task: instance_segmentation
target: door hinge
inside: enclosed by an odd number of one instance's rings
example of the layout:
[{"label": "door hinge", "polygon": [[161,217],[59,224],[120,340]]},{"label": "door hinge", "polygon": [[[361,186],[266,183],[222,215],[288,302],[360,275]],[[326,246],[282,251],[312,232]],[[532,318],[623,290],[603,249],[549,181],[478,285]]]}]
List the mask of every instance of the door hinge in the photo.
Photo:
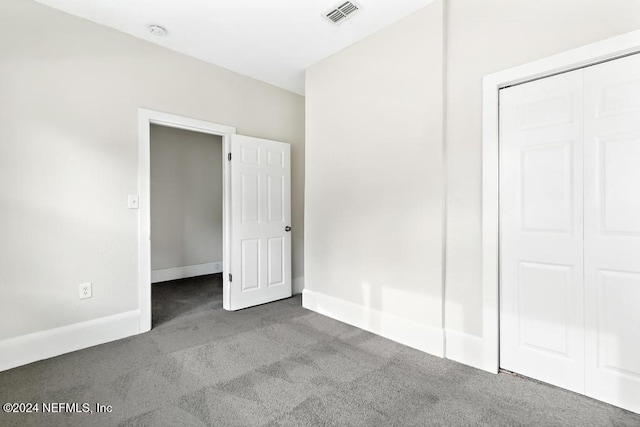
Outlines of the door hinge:
[{"label": "door hinge", "polygon": [[231,161],[232,157],[232,154],[230,153],[228,153],[228,161]]},{"label": "door hinge", "polygon": [[232,274],[229,274],[229,282],[232,282]]}]

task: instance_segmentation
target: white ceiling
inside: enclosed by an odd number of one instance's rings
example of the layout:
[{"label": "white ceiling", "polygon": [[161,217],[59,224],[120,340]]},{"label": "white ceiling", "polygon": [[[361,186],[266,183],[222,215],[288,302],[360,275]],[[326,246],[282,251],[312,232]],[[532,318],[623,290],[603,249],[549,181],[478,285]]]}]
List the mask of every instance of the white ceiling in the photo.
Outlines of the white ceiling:
[{"label": "white ceiling", "polygon": [[[325,18],[326,13],[347,0],[35,0],[40,3],[121,31],[168,48],[252,77],[300,94],[304,94],[304,69],[430,3],[433,0],[355,0],[361,9],[339,24],[334,24]],[[161,25],[169,31],[164,37],[152,36],[147,29],[150,24]]]}]

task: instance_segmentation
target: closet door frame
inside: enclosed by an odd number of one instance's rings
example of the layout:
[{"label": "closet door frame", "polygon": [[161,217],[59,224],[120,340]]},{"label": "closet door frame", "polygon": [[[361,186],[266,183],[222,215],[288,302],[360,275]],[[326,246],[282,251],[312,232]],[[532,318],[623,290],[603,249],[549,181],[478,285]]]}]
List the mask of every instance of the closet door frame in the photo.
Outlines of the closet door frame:
[{"label": "closet door frame", "polygon": [[542,78],[635,54],[640,52],[640,30],[638,30],[526,64],[483,77],[483,129],[482,226],[482,241],[483,331],[483,358],[481,368],[489,372],[498,373],[499,365],[499,224],[499,90],[517,84],[524,83]]}]

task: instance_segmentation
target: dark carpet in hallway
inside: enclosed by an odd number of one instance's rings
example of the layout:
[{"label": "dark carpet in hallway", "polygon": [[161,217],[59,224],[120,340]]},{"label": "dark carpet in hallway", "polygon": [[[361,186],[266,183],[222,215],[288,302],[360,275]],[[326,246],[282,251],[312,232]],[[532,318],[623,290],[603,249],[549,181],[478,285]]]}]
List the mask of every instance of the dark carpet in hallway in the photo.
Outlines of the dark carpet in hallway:
[{"label": "dark carpet in hallway", "polygon": [[154,328],[175,318],[205,310],[216,310],[222,308],[223,292],[222,274],[216,274],[157,283],[152,286],[152,327]]},{"label": "dark carpet in hallway", "polygon": [[100,414],[0,414],[0,426],[52,425],[192,426],[211,425],[326,426],[330,425],[415,426],[640,426],[640,416],[570,392],[533,381],[508,375],[493,375],[453,362],[433,357],[302,308],[300,296],[236,312],[226,312],[221,307],[221,276],[217,275],[154,285],[154,329],[149,333],[90,348],[0,373],[0,402],[71,402],[112,405],[112,412]]}]

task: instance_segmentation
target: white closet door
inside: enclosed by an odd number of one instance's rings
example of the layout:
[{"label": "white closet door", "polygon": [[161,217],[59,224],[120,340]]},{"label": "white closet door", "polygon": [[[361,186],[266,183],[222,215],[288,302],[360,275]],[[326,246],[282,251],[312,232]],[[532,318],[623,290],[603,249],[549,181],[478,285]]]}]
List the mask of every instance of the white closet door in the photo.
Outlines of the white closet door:
[{"label": "white closet door", "polygon": [[640,54],[585,69],[585,268],[586,348],[586,394],[593,397],[640,413]]},{"label": "white closet door", "polygon": [[502,368],[579,392],[584,391],[583,268],[583,160],[582,133],[583,71],[579,70],[506,89],[500,91],[500,317],[500,364]]}]

